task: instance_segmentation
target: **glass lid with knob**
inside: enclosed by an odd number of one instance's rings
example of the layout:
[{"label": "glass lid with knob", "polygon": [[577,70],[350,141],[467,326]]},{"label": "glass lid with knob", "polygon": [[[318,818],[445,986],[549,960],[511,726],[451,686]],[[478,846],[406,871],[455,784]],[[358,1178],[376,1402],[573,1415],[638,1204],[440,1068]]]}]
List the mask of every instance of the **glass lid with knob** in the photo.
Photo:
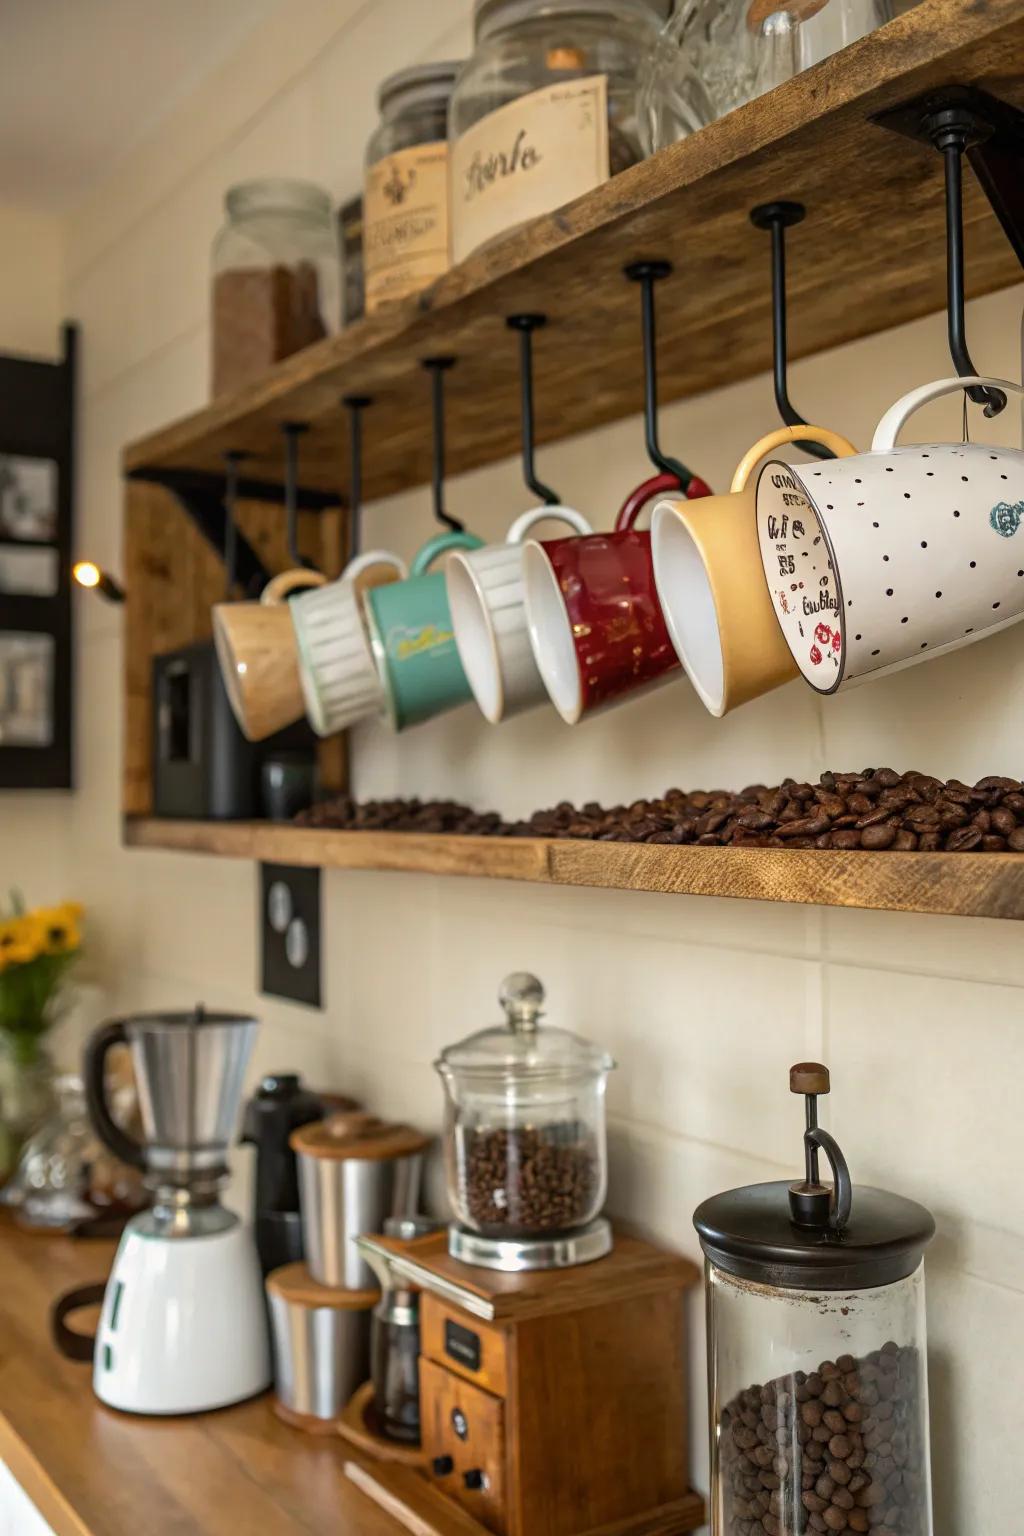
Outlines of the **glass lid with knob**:
[{"label": "glass lid with knob", "polygon": [[607,1252],[611,1241],[608,1223],[598,1220],[607,1188],[605,1086],[614,1062],[608,1052],[566,1029],[541,1024],[544,990],[538,978],[522,971],[506,978],[498,992],[506,1023],[489,1027],[446,1049],[435,1064],[446,1089],[445,1160],[449,1198],[458,1223],[450,1235],[452,1253],[466,1261],[496,1268],[548,1267],[585,1261]]},{"label": "glass lid with knob", "polygon": [[[713,1536],[804,1536],[804,1532],[884,1532],[886,1536],[932,1536],[923,1254],[936,1228],[931,1214],[916,1202],[888,1191],[854,1184],[839,1142],[818,1124],[818,1097],[831,1091],[828,1069],[819,1063],[801,1063],[790,1070],[790,1090],[805,1097],[803,1177],[733,1189],[703,1202],[693,1218],[706,1257]],[[821,1177],[820,1154],[830,1164],[831,1183]]]}]

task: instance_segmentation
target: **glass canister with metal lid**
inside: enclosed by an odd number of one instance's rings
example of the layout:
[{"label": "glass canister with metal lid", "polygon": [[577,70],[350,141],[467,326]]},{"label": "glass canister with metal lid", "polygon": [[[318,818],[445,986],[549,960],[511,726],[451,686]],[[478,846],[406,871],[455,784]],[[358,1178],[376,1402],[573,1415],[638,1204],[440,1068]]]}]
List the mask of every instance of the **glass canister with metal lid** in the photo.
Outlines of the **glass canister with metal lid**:
[{"label": "glass canister with metal lid", "polygon": [[[817,1098],[829,1090],[829,1073],[820,1063],[804,1063],[791,1069],[790,1091],[807,1096],[803,1179],[754,1185],[719,1194],[701,1205],[693,1217],[706,1258],[713,1536],[797,1536],[846,1532],[893,1536],[932,1536],[923,1253],[936,1228],[927,1209],[894,1193],[853,1184],[839,1144],[817,1124]],[[820,1151],[832,1165],[832,1185],[819,1177]]]},{"label": "glass canister with metal lid", "polygon": [[450,102],[452,255],[456,262],[518,224],[554,209],[589,191],[642,158],[636,96],[642,67],[656,43],[666,8],[663,0],[474,0],[474,52],[460,72]]},{"label": "glass canister with metal lid", "polygon": [[540,1024],[545,990],[535,976],[517,972],[504,980],[499,995],[507,1019],[446,1049],[435,1064],[446,1089],[445,1152],[448,1193],[458,1224],[450,1230],[450,1252],[467,1262],[500,1269],[549,1268],[602,1257],[611,1247],[610,1227],[600,1215],[607,1185],[605,1098],[607,1076],[615,1063],[605,1050],[566,1030]]},{"label": "glass canister with metal lid", "polygon": [[460,65],[456,62],[432,62],[401,70],[383,81],[378,96],[380,122],[369,139],[365,156],[363,253],[366,310],[368,314],[412,296],[444,274],[450,264],[447,114],[449,98]]}]

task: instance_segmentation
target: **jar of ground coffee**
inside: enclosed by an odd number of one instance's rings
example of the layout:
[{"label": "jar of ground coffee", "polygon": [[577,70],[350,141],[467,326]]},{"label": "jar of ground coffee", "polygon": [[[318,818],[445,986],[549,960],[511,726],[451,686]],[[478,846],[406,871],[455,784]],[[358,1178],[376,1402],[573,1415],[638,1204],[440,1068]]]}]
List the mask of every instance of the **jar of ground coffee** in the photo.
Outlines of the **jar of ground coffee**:
[{"label": "jar of ground coffee", "polygon": [[513,227],[556,208],[589,191],[643,157],[636,95],[643,65],[656,46],[667,7],[665,0],[474,0],[474,52],[460,72],[450,102],[452,256],[457,262]]},{"label": "jar of ground coffee", "polygon": [[[730,1190],[704,1202],[693,1217],[706,1258],[713,1536],[802,1536],[806,1533],[868,1533],[878,1536],[932,1536],[923,1252],[936,1227],[926,1208],[890,1192],[854,1185],[839,1145],[817,1122],[817,1097],[829,1091],[829,1071],[818,1063],[802,1063],[791,1070],[791,1090],[807,1097],[803,1178]],[[832,1183],[819,1177],[820,1154],[831,1164]]]},{"label": "jar of ground coffee", "polygon": [[319,340],[339,327],[341,279],[339,247],[330,198],[324,190],[303,181],[276,178],[250,181],[231,188],[225,196],[226,220],[215,239],[212,255],[212,387],[214,396],[236,389],[275,362]]},{"label": "jar of ground coffee", "polygon": [[367,144],[364,179],[364,269],[367,314],[412,296],[444,274],[449,266],[449,198],[447,120],[448,104],[459,63],[434,62],[403,69],[382,82],[378,97],[380,121]]},{"label": "jar of ground coffee", "polygon": [[567,1030],[540,1026],[544,989],[535,976],[517,972],[503,982],[499,996],[507,1019],[446,1049],[435,1064],[446,1088],[445,1156],[448,1191],[454,1213],[464,1229],[488,1239],[519,1241],[571,1234],[593,1222],[601,1210],[606,1192],[605,1086],[614,1062],[605,1051]]}]

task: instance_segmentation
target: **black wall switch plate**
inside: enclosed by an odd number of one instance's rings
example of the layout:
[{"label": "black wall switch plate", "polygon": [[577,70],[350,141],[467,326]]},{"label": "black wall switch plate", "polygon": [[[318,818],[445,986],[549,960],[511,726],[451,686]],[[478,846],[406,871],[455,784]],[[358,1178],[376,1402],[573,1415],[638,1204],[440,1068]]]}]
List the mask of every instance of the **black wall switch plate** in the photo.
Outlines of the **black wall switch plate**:
[{"label": "black wall switch plate", "polygon": [[318,1008],[322,1007],[321,980],[321,874],[319,869],[262,863],[260,869],[261,992]]}]

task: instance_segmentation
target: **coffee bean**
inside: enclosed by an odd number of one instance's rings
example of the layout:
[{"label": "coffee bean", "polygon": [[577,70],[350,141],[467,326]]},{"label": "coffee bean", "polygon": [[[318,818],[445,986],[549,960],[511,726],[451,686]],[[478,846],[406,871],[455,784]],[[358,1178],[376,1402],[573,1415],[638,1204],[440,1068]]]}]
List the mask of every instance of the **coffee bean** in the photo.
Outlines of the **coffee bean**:
[{"label": "coffee bean", "polygon": [[[568,1229],[579,1224],[592,1209],[598,1178],[597,1149],[577,1122],[557,1122],[540,1127],[468,1129],[463,1133],[461,1176],[467,1208],[474,1222],[486,1235],[501,1236]],[[757,1443],[756,1435],[744,1428],[749,1447]]]},{"label": "coffee bean", "polygon": [[871,821],[864,828],[861,835],[861,846],[865,849],[880,850],[888,848],[894,843],[897,833],[896,823],[889,821],[879,822]]}]

